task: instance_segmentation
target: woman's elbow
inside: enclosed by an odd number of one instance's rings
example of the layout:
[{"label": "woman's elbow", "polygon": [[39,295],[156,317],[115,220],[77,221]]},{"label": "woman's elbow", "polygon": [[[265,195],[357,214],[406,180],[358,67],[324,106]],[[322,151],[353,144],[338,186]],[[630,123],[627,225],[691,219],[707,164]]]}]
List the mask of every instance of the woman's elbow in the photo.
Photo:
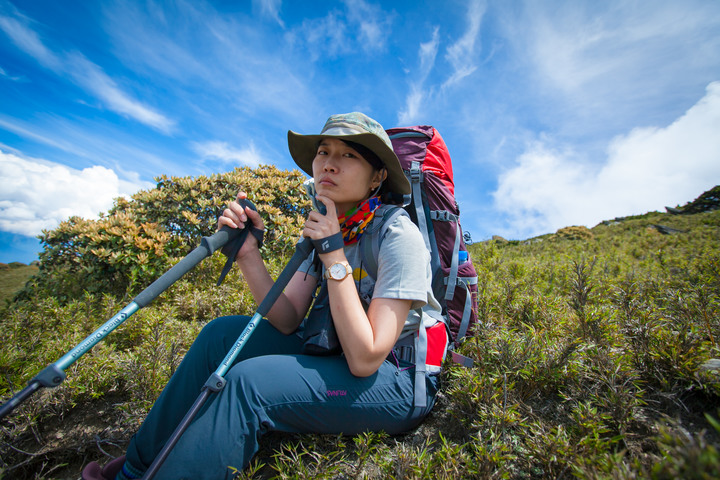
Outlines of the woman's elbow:
[{"label": "woman's elbow", "polygon": [[294,328],[286,326],[276,326],[275,328],[279,331],[286,336],[288,336],[296,332],[297,328]]},{"label": "woman's elbow", "polygon": [[351,373],[356,377],[368,377],[376,373],[380,366],[373,363],[367,362],[350,362],[349,360],[348,365]]},{"label": "woman's elbow", "polygon": [[268,318],[268,319],[275,329],[287,336],[295,333],[301,321],[287,321],[286,319],[282,319],[286,321],[279,321],[273,318]]}]

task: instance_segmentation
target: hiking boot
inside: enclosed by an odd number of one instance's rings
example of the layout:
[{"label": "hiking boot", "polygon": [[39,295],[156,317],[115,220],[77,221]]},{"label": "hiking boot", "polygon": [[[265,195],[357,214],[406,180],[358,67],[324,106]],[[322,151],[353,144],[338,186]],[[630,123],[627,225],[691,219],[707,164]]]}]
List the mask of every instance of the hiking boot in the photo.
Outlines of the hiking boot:
[{"label": "hiking boot", "polygon": [[97,462],[92,462],[85,466],[81,476],[82,480],[115,480],[117,474],[121,471],[125,461],[125,456],[124,455],[114,459],[101,468]]}]

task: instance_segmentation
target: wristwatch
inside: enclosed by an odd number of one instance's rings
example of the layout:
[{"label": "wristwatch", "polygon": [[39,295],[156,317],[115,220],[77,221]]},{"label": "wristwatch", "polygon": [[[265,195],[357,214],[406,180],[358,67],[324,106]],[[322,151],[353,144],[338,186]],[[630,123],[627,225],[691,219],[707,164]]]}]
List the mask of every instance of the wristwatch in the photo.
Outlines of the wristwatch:
[{"label": "wristwatch", "polygon": [[332,264],[325,270],[324,277],[328,279],[339,281],[343,280],[347,276],[352,274],[352,269],[349,263],[344,261],[340,261]]}]

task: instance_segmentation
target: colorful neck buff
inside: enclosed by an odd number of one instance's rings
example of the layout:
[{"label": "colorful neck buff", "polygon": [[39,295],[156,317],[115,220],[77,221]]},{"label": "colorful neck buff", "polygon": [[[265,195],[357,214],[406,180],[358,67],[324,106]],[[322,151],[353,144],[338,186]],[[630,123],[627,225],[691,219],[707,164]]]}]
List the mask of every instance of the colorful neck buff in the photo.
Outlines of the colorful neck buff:
[{"label": "colorful neck buff", "polygon": [[376,210],[381,204],[379,196],[373,196],[349,211],[344,215],[338,217],[345,245],[349,245],[358,241],[373,218]]}]

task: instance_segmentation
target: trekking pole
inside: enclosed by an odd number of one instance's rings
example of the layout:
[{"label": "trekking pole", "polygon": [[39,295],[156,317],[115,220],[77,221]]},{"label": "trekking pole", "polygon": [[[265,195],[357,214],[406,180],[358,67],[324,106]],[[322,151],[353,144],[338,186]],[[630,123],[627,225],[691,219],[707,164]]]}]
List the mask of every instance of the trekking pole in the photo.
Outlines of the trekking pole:
[{"label": "trekking pole", "polygon": [[151,480],[165,461],[171,451],[210,395],[222,390],[226,383],[224,376],[231,367],[234,361],[256,327],[273,305],[303,261],[308,257],[314,248],[311,239],[305,238],[296,245],[296,250],[292,257],[262,301],[251,319],[214,373],[212,373],[202,388],[200,394],[155,459],[143,477],[143,480]]},{"label": "trekking pole", "polygon": [[[138,310],[144,307],[204,259],[220,248],[233,241],[237,244],[242,244],[252,228],[248,226],[241,230],[235,229],[225,226],[210,237],[203,237],[199,246],[139,294],[123,309],[88,336],[78,345],[55,362],[47,366],[29,381],[28,385],[0,407],[0,421],[36,391],[43,387],[56,387],[62,383],[66,376],[65,371],[83,355],[108,335]],[[248,199],[242,199],[240,203],[255,210],[255,206]]]}]

